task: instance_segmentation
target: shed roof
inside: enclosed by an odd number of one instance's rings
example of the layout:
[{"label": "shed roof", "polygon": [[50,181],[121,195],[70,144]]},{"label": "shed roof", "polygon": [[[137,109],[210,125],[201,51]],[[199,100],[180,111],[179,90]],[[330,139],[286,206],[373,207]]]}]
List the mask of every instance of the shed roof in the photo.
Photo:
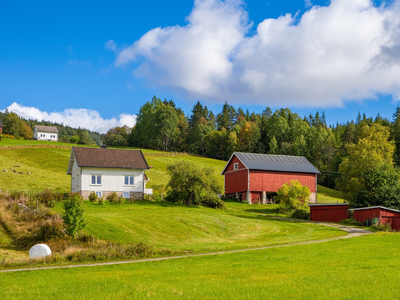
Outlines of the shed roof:
[{"label": "shed roof", "polygon": [[250,170],[276,171],[283,172],[288,172],[309,173],[316,174],[320,173],[308,160],[308,159],[302,156],[275,155],[267,154],[244,153],[242,152],[234,152],[223,171],[222,174],[224,174],[227,167],[234,156],[238,157],[239,160]]},{"label": "shed roof", "polygon": [[58,131],[57,127],[53,126],[35,125],[37,126],[35,126],[38,132],[43,132],[54,133],[58,133]]},{"label": "shed roof", "polygon": [[351,209],[348,210],[352,211],[366,210],[373,209],[382,209],[391,211],[395,212],[400,213],[400,210],[393,209],[381,206],[374,206],[370,207],[359,208]]},{"label": "shed roof", "polygon": [[309,207],[313,207],[328,206],[347,206],[350,204],[346,203],[320,203],[316,204],[308,204]]},{"label": "shed roof", "polygon": [[110,168],[138,169],[149,169],[148,165],[141,150],[127,150],[117,149],[97,148],[77,147],[73,147],[72,150],[75,153],[76,161],[79,167],[87,167]]}]

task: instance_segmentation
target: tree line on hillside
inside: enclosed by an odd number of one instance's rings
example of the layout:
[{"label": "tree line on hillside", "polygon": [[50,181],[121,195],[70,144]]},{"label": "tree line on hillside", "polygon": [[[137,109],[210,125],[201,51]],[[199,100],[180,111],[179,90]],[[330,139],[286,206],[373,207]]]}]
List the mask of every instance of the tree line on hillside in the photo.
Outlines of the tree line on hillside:
[{"label": "tree line on hillside", "polygon": [[396,143],[393,158],[397,165],[400,164],[400,108],[397,108],[391,121],[378,115],[374,118],[359,113],[355,121],[349,121],[345,124],[327,125],[324,112],[302,117],[287,108],[281,108],[274,112],[268,107],[260,113],[245,111],[241,108],[236,109],[227,103],[223,104],[221,112],[216,115],[198,101],[193,107],[189,116],[185,116],[183,110],[175,105],[173,101],[161,100],[154,96],[152,100],[144,104],[140,109],[136,124],[132,129],[126,126],[111,128],[104,137],[104,142],[111,146],[132,146],[151,149],[186,152],[223,160],[227,160],[236,151],[258,153],[293,155],[304,156],[320,170],[319,183],[329,187],[335,187],[335,183],[339,173],[339,166],[348,154],[348,146],[357,144],[362,136],[362,127],[377,124],[388,129],[389,135],[388,140]]},{"label": "tree line on hillside", "polygon": [[6,110],[4,113],[0,112],[0,120],[3,124],[3,133],[9,135],[19,138],[27,139],[28,140],[33,138],[33,132],[35,125],[55,126],[58,130],[58,141],[60,142],[90,145],[101,145],[102,143],[103,135],[86,129],[70,127],[59,123],[47,121],[40,121],[22,118],[15,113]]}]

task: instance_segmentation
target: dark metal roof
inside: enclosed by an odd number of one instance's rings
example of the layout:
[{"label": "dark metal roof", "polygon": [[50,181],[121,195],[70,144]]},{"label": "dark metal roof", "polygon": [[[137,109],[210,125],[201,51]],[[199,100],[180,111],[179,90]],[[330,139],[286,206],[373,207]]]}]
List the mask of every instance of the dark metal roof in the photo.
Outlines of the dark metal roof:
[{"label": "dark metal roof", "polygon": [[[276,171],[281,172],[288,172],[309,173],[316,174],[320,173],[308,160],[308,159],[302,156],[273,155],[267,154],[260,154],[248,153],[236,152],[232,155],[236,155],[241,162],[250,170]],[[225,172],[226,166],[223,172]]]},{"label": "dark metal roof", "polygon": [[130,150],[99,148],[73,147],[78,166],[81,167],[114,168],[137,169],[149,169],[148,165],[141,150]]},{"label": "dark metal roof", "polygon": [[365,210],[374,209],[382,209],[386,210],[400,213],[400,211],[398,210],[385,207],[379,206],[375,206],[371,207],[366,207],[362,208],[348,209],[351,211]]},{"label": "dark metal roof", "polygon": [[316,204],[308,204],[309,207],[313,207],[326,206],[347,206],[350,204],[346,203],[320,203]]}]

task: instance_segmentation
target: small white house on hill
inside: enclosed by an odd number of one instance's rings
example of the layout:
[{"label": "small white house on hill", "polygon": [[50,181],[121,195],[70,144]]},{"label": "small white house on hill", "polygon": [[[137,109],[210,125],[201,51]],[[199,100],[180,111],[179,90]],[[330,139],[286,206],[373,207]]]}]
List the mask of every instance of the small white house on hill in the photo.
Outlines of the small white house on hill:
[{"label": "small white house on hill", "polygon": [[125,198],[130,198],[143,199],[145,194],[152,194],[152,189],[146,189],[146,184],[148,180],[145,172],[149,167],[141,150],[128,150],[100,148],[72,147],[67,173],[71,178],[71,193],[79,192],[87,200],[91,192],[95,192],[100,197],[106,198],[112,191]]},{"label": "small white house on hill", "polygon": [[36,125],[34,129],[34,131],[33,135],[34,139],[39,140],[54,141],[58,141],[58,131],[57,127],[52,126],[48,126]]}]

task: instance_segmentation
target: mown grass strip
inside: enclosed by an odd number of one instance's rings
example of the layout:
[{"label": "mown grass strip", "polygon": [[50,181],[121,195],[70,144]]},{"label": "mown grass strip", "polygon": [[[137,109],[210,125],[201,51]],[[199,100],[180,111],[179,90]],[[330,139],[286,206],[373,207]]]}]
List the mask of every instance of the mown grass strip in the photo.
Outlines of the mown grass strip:
[{"label": "mown grass strip", "polygon": [[71,269],[62,269],[9,273],[0,275],[3,299],[47,298],[70,299],[96,299],[100,297],[104,299],[174,299],[178,297],[185,299],[278,299],[398,299],[400,272],[400,257],[397,252],[400,245],[399,234],[390,234],[377,234],[344,240],[339,240],[323,243],[202,257],[196,257],[165,261]]}]

